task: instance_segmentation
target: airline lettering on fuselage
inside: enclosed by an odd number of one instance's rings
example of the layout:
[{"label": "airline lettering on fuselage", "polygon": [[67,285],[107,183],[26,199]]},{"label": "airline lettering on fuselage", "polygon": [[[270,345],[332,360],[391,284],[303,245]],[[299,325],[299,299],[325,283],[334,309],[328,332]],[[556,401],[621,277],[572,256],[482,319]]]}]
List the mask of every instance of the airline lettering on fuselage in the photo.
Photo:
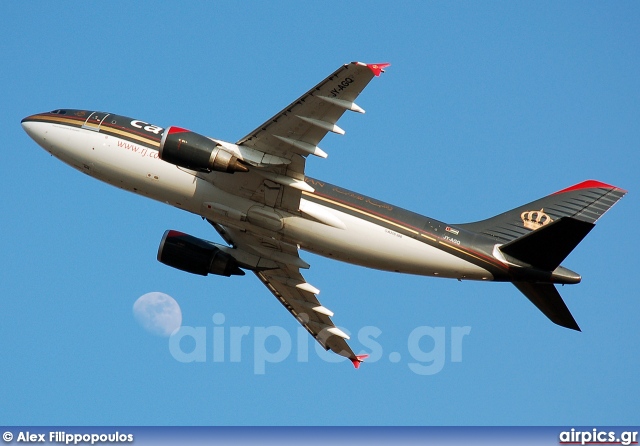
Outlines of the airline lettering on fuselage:
[{"label": "airline lettering on fuselage", "polygon": [[138,120],[134,120],[130,123],[133,127],[137,128],[159,135],[164,129],[161,127],[155,126],[143,121]]}]

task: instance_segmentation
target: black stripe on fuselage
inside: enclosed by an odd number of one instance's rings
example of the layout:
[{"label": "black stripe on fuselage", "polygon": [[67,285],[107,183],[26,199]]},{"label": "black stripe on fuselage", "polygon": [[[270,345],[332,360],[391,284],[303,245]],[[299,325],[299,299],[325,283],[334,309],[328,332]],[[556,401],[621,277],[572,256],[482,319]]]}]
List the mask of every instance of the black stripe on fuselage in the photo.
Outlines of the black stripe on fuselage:
[{"label": "black stripe on fuselage", "polygon": [[[123,116],[99,112],[80,110],[64,109],[66,110],[57,110],[57,113],[43,113],[31,116],[25,119],[25,121],[38,122],[46,122],[78,128],[83,128],[123,139],[146,147],[155,150],[159,148],[162,128],[155,126],[151,126],[161,130],[156,132],[144,130],[144,127],[152,125],[145,122]],[[86,126],[87,120],[94,113],[101,115],[102,119],[96,123],[91,122]],[[139,126],[135,127],[134,123]]]},{"label": "black stripe on fuselage", "polygon": [[[313,193],[303,192],[304,198],[311,201],[365,220],[440,249],[466,261],[488,270],[493,275],[495,280],[507,279],[507,267],[492,256],[487,254],[493,250],[493,245],[490,240],[482,240],[484,237],[472,232],[450,227],[439,221],[339,187],[307,176],[306,182],[315,189]],[[475,244],[480,249],[471,249]]]}]

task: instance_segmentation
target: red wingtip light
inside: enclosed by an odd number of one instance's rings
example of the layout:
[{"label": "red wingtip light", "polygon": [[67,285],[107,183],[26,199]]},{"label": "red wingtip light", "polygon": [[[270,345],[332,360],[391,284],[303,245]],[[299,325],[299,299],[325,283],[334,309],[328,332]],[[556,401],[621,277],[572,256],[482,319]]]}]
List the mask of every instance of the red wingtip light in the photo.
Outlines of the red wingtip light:
[{"label": "red wingtip light", "polygon": [[359,368],[361,363],[367,358],[370,356],[368,354],[364,354],[362,355],[357,355],[353,358],[350,358],[355,368],[357,369]]},{"label": "red wingtip light", "polygon": [[377,64],[367,64],[367,67],[372,71],[375,76],[380,76],[381,73],[384,72],[384,68],[385,68],[391,65],[390,63],[381,63]]}]

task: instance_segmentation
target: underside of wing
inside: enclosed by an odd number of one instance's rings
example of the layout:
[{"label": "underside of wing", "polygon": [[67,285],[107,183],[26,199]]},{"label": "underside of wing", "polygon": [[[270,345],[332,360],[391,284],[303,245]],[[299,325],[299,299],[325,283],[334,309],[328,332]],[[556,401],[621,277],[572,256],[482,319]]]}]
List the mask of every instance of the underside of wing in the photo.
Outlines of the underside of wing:
[{"label": "underside of wing", "polygon": [[254,273],[280,302],[317,341],[324,348],[350,359],[357,368],[366,355],[356,355],[347,343],[349,336],[336,326],[331,319],[334,313],[322,305],[317,298],[319,290],[307,282],[300,272],[301,267],[305,269],[310,266],[298,256],[298,247],[272,239],[261,237],[210,222],[225,240],[237,249],[250,254],[265,259],[262,263],[266,265],[270,264],[270,268],[260,268],[254,269]]},{"label": "underside of wing", "polygon": [[336,353],[354,360],[356,356],[347,343],[349,336],[341,330],[337,328],[331,319],[333,312],[321,305],[316,296],[319,291],[305,281],[299,270],[285,266],[277,269],[259,272],[255,271],[256,275],[282,304],[298,321],[326,350],[330,349]]},{"label": "underside of wing", "polygon": [[[302,191],[312,192],[313,188],[305,182],[305,165],[308,154],[324,157],[328,155],[317,146],[328,132],[341,134],[345,132],[337,126],[337,120],[348,110],[364,113],[364,110],[353,102],[374,76],[378,76],[388,64],[368,64],[354,62],[343,66],[293,102],[280,112],[241,139],[232,147],[228,147],[230,151],[239,154],[240,159],[248,166],[249,172],[222,177],[214,174],[205,177],[215,182],[219,188],[272,208],[297,212]],[[219,141],[221,145],[230,144]]]},{"label": "underside of wing", "polygon": [[240,139],[236,144],[251,147],[270,154],[287,158],[294,154],[305,156],[311,154],[326,158],[326,153],[319,148],[318,144],[328,132],[344,134],[344,130],[337,126],[337,122],[346,110],[364,113],[363,109],[354,102],[373,77],[379,75],[388,64],[366,64],[359,62],[354,62],[341,67],[321,82],[246,136]]}]

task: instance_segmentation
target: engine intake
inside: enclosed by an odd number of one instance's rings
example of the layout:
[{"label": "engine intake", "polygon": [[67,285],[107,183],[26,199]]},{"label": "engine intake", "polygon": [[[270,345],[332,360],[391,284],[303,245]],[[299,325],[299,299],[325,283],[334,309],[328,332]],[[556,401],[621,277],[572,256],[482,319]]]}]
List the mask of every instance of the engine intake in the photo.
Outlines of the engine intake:
[{"label": "engine intake", "polygon": [[159,149],[159,158],[165,161],[188,169],[207,172],[216,171],[229,173],[242,172],[247,172],[248,168],[240,162],[237,157],[223,148],[211,139],[196,133],[179,127],[171,126],[163,132]]},{"label": "engine intake", "polygon": [[206,276],[210,273],[223,276],[240,275],[246,274],[239,267],[237,261],[230,255],[220,249],[213,243],[173,230],[168,230],[164,233],[159,247],[157,259],[162,263],[177,269],[194,274]]}]

